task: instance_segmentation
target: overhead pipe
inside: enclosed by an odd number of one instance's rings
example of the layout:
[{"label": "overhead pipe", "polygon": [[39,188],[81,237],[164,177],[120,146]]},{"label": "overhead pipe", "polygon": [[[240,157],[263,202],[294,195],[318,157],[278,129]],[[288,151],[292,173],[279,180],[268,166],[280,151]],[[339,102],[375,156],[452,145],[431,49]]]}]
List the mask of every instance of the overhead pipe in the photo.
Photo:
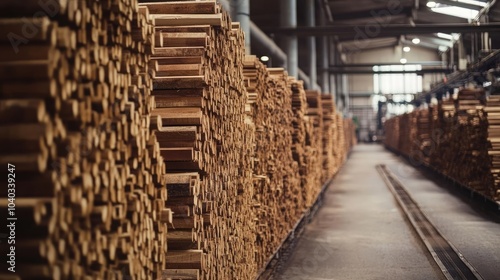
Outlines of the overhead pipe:
[{"label": "overhead pipe", "polygon": [[287,64],[287,56],[283,50],[270,38],[250,20],[250,32],[252,43],[254,47],[257,52],[265,54],[271,58],[274,65],[285,67]]},{"label": "overhead pipe", "polygon": [[[394,63],[389,62],[385,63],[356,63],[337,65],[331,65],[330,68],[372,68],[375,66],[390,66],[396,64]],[[439,61],[416,61],[412,62],[409,62],[404,65],[413,65],[432,66],[441,66],[443,62]]]},{"label": "overhead pipe", "polygon": [[[321,88],[323,92],[330,92],[330,85],[329,78],[330,74],[325,70],[329,65],[328,37],[326,36],[321,36],[319,39],[320,66],[321,72]],[[319,19],[320,25],[327,25],[327,9],[325,8],[325,4],[322,0],[322,10],[319,14]]]},{"label": "overhead pipe", "polygon": [[306,88],[310,88],[312,87],[310,78],[307,75],[307,74],[300,69],[298,69],[298,77],[301,81],[302,79],[304,83],[306,87]]},{"label": "overhead pipe", "polygon": [[[287,64],[287,70],[289,75],[298,78],[298,40],[296,34],[287,34],[287,36],[283,36],[282,41],[282,47],[288,57]],[[280,0],[280,23],[281,27],[286,28],[297,28],[297,8],[296,0]]]},{"label": "overhead pipe", "polygon": [[453,69],[447,68],[424,69],[420,70],[404,70],[382,71],[365,70],[353,69],[331,68],[329,68],[328,71],[333,74],[348,74],[355,75],[378,74],[415,74],[420,75],[436,73],[444,73],[449,74],[453,72]]},{"label": "overhead pipe", "polygon": [[446,24],[420,24],[413,26],[409,24],[392,24],[381,26],[374,31],[363,25],[335,25],[308,27],[301,26],[297,27],[270,27],[262,28],[267,32],[271,32],[286,35],[294,35],[302,37],[315,36],[351,36],[356,40],[361,40],[370,39],[387,36],[397,36],[407,34],[429,34],[434,33],[438,30],[445,33],[460,33],[483,32],[494,32],[500,30],[500,23],[489,23],[477,25],[468,24],[468,23],[453,24],[448,23]]}]

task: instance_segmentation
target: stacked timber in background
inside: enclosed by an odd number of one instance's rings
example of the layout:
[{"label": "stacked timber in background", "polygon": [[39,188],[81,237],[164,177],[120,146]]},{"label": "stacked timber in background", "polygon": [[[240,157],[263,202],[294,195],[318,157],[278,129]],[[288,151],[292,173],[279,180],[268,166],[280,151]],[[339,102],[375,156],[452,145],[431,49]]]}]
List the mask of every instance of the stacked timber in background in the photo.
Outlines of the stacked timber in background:
[{"label": "stacked timber in background", "polygon": [[430,162],[430,155],[432,147],[431,144],[430,118],[430,110],[426,109],[422,110],[418,110],[413,112],[414,116],[414,127],[416,128],[416,132],[415,136],[412,141],[414,145],[413,148],[415,154],[419,154],[422,161],[423,161],[427,164],[431,163]]},{"label": "stacked timber in background", "polygon": [[321,102],[321,93],[318,91],[306,91],[307,105],[306,114],[308,118],[308,123],[306,138],[307,147],[306,148],[306,162],[307,178],[305,183],[307,186],[304,193],[304,201],[307,209],[314,203],[320,190],[319,187],[325,183],[322,179],[322,168],[323,162],[322,158],[323,152],[323,112]]},{"label": "stacked timber in background", "polygon": [[402,118],[400,117],[395,117],[393,118],[387,119],[384,124],[384,129],[385,135],[384,142],[385,146],[392,150],[397,151],[399,151],[399,146],[400,140],[399,140],[401,133],[400,131],[401,127],[400,122]]},{"label": "stacked timber in background", "polygon": [[333,174],[336,174],[345,160],[347,155],[346,153],[341,151],[347,146],[347,141],[345,133],[346,131],[349,127],[344,127],[344,123],[342,115],[337,112],[334,115],[334,129],[333,127],[334,135],[334,147],[333,152],[335,165],[334,166]]},{"label": "stacked timber in background", "polygon": [[[347,151],[350,151],[357,143],[356,132],[356,128],[354,122],[350,119],[343,119],[344,124],[343,129],[345,141],[345,146],[341,148]],[[344,156],[347,157],[347,154]]]},{"label": "stacked timber in background", "polygon": [[258,81],[256,85],[257,100],[254,109],[254,121],[256,128],[255,159],[254,175],[255,179],[255,203],[258,207],[256,221],[256,261],[258,269],[262,268],[279,246],[302,213],[301,204],[299,168],[297,163],[294,159],[292,150],[294,129],[293,125],[294,117],[292,109],[292,96],[287,74],[283,69],[271,69],[265,70],[260,63],[256,62],[256,76]]},{"label": "stacked timber in background", "polygon": [[[16,214],[20,222],[17,227],[16,274],[25,279],[111,279],[127,277],[142,279],[158,277],[165,265],[166,225],[163,216],[167,194],[162,178],[165,168],[158,146],[149,128],[153,104],[150,92],[152,85],[148,63],[153,44],[152,37],[153,29],[144,9],[139,9],[136,1],[1,1],[0,14],[11,18],[0,20],[0,65],[1,73],[0,98],[1,161],[4,166],[10,163],[16,165]],[[7,200],[2,198],[0,202],[1,213],[6,213]],[[16,43],[12,45],[7,38],[15,38]],[[7,243],[1,243],[2,253]]]},{"label": "stacked timber in background", "polygon": [[323,120],[323,182],[329,179],[332,175],[337,173],[347,156],[346,152],[342,151],[345,147],[349,147],[352,140],[355,135],[354,125],[351,119],[344,119],[340,113],[336,111],[335,103],[331,94],[321,94],[321,101]]},{"label": "stacked timber in background", "polygon": [[335,113],[335,105],[333,100],[333,96],[328,94],[322,94],[321,99],[321,103],[323,114],[323,131],[322,135],[323,145],[323,166],[322,168],[323,172],[322,181],[326,181],[333,173],[335,169],[334,146],[335,144],[334,140],[335,134],[334,128]]},{"label": "stacked timber in background", "polygon": [[488,178],[490,181],[488,185],[488,194],[496,200],[500,202],[500,96],[490,96],[486,102],[486,105],[484,109],[487,117],[487,138],[489,146],[488,147],[488,154],[490,158],[490,162]]},{"label": "stacked timber in background", "polygon": [[[412,162],[416,164],[425,164],[459,183],[494,200],[499,200],[498,165],[497,144],[500,140],[497,139],[500,134],[497,130],[500,111],[500,99],[495,95],[487,99],[483,90],[467,89],[461,89],[455,99],[451,98],[440,101],[437,106],[407,114],[388,120],[385,124],[386,136],[385,145],[411,158]],[[414,150],[408,153],[406,142],[412,139],[419,139],[421,145],[414,145]],[[419,157],[412,158],[416,152],[420,153]],[[406,134],[409,129],[414,134]],[[416,119],[412,122],[407,122],[412,118]]]},{"label": "stacked timber in background", "polygon": [[309,125],[309,119],[306,115],[307,111],[307,100],[306,93],[304,89],[303,82],[295,80],[293,77],[288,77],[292,101],[291,107],[294,115],[292,123],[294,128],[292,135],[293,144],[292,146],[293,158],[297,163],[299,170],[299,178],[302,189],[298,189],[298,193],[294,195],[297,203],[301,210],[305,210],[305,204],[304,200],[309,192],[313,195],[312,188],[319,188],[319,186],[308,184],[308,168],[306,156],[306,151],[308,144],[306,141]]},{"label": "stacked timber in background", "polygon": [[482,90],[475,90],[463,89],[458,94],[456,102],[456,114],[454,122],[455,123],[451,138],[455,140],[450,143],[450,156],[452,152],[455,157],[451,166],[448,172],[449,176],[477,191],[484,194],[488,191],[484,188],[489,184],[485,184],[486,173],[489,168],[488,148],[487,137],[487,126],[484,111],[485,92]]},{"label": "stacked timber in background", "polygon": [[437,167],[447,176],[449,176],[448,172],[451,168],[451,164],[454,164],[448,160],[453,158],[455,154],[451,147],[452,142],[456,140],[453,137],[453,132],[456,128],[456,124],[455,120],[456,116],[456,109],[455,100],[450,97],[450,98],[443,100],[439,109],[439,113],[440,123],[442,134],[439,147],[437,147],[439,160]]}]

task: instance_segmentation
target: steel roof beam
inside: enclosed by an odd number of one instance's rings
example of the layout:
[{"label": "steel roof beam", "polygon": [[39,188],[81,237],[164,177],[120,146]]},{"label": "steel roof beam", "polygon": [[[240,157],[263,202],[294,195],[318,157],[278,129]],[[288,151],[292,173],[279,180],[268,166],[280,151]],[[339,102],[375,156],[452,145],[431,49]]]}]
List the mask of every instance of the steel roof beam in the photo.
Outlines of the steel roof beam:
[{"label": "steel roof beam", "polygon": [[268,27],[262,28],[265,32],[272,33],[276,33],[286,35],[294,35],[302,37],[317,36],[339,36],[350,37],[354,36],[354,40],[373,39],[371,38],[415,34],[431,34],[437,31],[445,33],[458,33],[481,32],[495,32],[500,30],[500,23],[490,23],[478,25],[464,24],[419,24],[414,26],[407,24],[394,24],[382,25],[375,22],[373,24],[361,25],[336,25],[309,27],[300,26],[298,27]]}]

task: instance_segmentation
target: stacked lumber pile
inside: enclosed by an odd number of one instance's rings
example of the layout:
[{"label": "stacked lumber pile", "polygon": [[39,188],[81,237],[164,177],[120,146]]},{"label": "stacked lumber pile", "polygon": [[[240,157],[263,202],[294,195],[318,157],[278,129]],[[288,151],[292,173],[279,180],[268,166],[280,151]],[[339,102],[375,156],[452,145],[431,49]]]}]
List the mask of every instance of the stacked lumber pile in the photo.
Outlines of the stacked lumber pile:
[{"label": "stacked lumber pile", "polygon": [[393,150],[398,151],[400,150],[399,145],[400,141],[399,140],[401,134],[400,132],[400,128],[399,121],[402,119],[398,117],[394,117],[396,118],[391,118],[386,120],[384,124],[385,137],[384,141],[384,145],[389,148]]},{"label": "stacked lumber pile", "polygon": [[334,148],[335,142],[335,106],[333,96],[329,94],[321,94],[321,103],[323,114],[323,131],[322,135],[323,145],[323,166],[322,168],[323,172],[322,181],[326,181],[334,174],[335,166]]},{"label": "stacked lumber pile", "polygon": [[[322,185],[332,176],[347,152],[345,122],[337,116],[331,95],[306,95],[301,82],[290,79],[283,69],[266,69],[256,58],[244,59],[244,38],[240,29],[214,1],[157,2],[138,5],[136,0],[98,1],[47,1],[58,6],[40,7],[46,2],[31,0],[22,2],[8,1],[0,2],[0,16],[10,16],[0,20],[0,70],[0,120],[1,162],[14,164],[17,173],[16,216],[23,221],[17,228],[17,275],[24,279],[251,279],[280,245],[298,219],[314,201]],[[0,206],[1,213],[7,213],[8,199],[1,199]],[[0,248],[5,251],[7,243],[0,243]],[[50,14],[40,17],[40,9]]]},{"label": "stacked lumber pile", "polygon": [[347,145],[346,135],[346,131],[344,125],[344,119],[340,113],[335,113],[334,120],[334,147],[333,151],[334,159],[334,167],[333,174],[336,174],[345,160],[347,156],[344,150]]},{"label": "stacked lumber pile", "polygon": [[469,187],[481,193],[485,193],[486,191],[484,182],[485,172],[489,168],[488,159],[486,138],[487,138],[486,122],[483,109],[484,106],[485,92],[481,90],[474,90],[464,89],[459,92],[456,102],[456,111],[453,128],[451,132],[451,139],[455,139],[450,144],[449,158],[454,163],[449,165],[446,171],[449,176]]},{"label": "stacked lumber pile", "polygon": [[257,224],[256,233],[256,259],[257,267],[261,268],[280,245],[302,213],[302,209],[298,207],[301,203],[299,168],[293,157],[292,150],[293,141],[292,137],[294,130],[292,123],[294,117],[292,109],[292,95],[287,74],[284,70],[278,68],[265,70],[259,62],[256,75],[258,80],[256,90],[258,95],[254,113],[254,121],[256,128],[255,159],[254,176],[256,180],[254,184],[255,198],[255,203],[258,207],[256,220]]},{"label": "stacked lumber pile", "polygon": [[439,102],[437,108],[433,107],[427,109],[414,112],[410,115],[414,114],[416,119],[409,125],[405,125],[408,118],[406,115],[386,121],[386,131],[398,131],[398,133],[389,133],[385,142],[388,147],[394,148],[394,142],[397,137],[400,143],[397,149],[401,153],[410,157],[412,156],[401,143],[409,140],[404,136],[405,126],[416,132],[410,137],[422,142],[418,145],[415,145],[412,153],[420,152],[424,157],[414,163],[418,164],[425,163],[444,175],[481,194],[498,201],[498,168],[497,141],[496,136],[500,135],[496,129],[500,113],[500,99],[494,95],[487,101],[484,90],[468,89],[463,89],[456,95],[456,99],[450,98]]},{"label": "stacked lumber pile", "polygon": [[[0,64],[1,73],[0,98],[1,161],[4,166],[10,163],[15,165],[16,179],[16,217],[20,221],[17,225],[16,274],[24,279],[105,279],[129,277],[134,280],[158,277],[165,264],[166,223],[162,215],[165,210],[166,189],[162,179],[165,167],[154,137],[151,133],[149,115],[152,109],[150,69],[147,62],[152,51],[152,26],[146,16],[146,10],[138,8],[136,1],[1,1],[0,14],[11,18],[0,20],[1,45]],[[7,199],[1,198],[0,205],[1,213],[6,213]],[[3,253],[8,243],[4,242],[0,245]]]},{"label": "stacked lumber pile", "polygon": [[320,188],[321,184],[314,185],[314,182],[309,181],[310,168],[314,168],[310,165],[311,161],[310,158],[311,154],[310,143],[306,142],[306,138],[312,133],[311,131],[312,127],[308,116],[306,116],[308,106],[306,94],[302,81],[298,81],[291,77],[289,77],[289,84],[291,88],[292,100],[292,110],[294,114],[293,122],[292,122],[294,130],[292,136],[293,141],[292,150],[294,160],[297,162],[299,168],[300,184],[302,187],[299,196],[301,198],[297,205],[300,209],[305,210],[307,205],[306,200],[314,201],[316,189]]},{"label": "stacked lumber pile", "polygon": [[400,127],[400,133],[399,142],[398,146],[402,153],[407,155],[411,155],[411,148],[413,144],[412,137],[412,127],[411,125],[412,117],[413,116],[408,113],[406,113],[402,115],[399,123]]},{"label": "stacked lumber pile", "polygon": [[427,108],[423,110],[418,110],[413,112],[414,116],[414,126],[416,130],[413,140],[414,147],[412,147],[415,154],[419,154],[420,158],[424,163],[429,164],[430,162],[430,155],[432,147],[431,144],[430,118],[430,112]]},{"label": "stacked lumber pile", "polygon": [[357,143],[356,133],[355,132],[356,128],[354,122],[350,119],[343,119],[344,125],[343,124],[344,130],[345,145],[343,149],[345,151],[350,151]]},{"label": "stacked lumber pile", "polygon": [[303,195],[306,208],[309,208],[315,201],[322,185],[325,183],[322,179],[322,167],[323,163],[322,159],[323,151],[323,139],[322,135],[323,131],[323,113],[321,103],[321,93],[318,91],[306,91],[307,107],[306,114],[308,118],[306,140],[307,145],[305,155],[307,173],[305,187],[302,188],[308,191],[303,191]]},{"label": "stacked lumber pile", "polygon": [[484,109],[487,117],[487,138],[489,146],[488,145],[489,164],[490,162],[488,178],[489,182],[487,186],[489,196],[494,198],[496,201],[500,201],[500,95],[489,96]]},{"label": "stacked lumber pile", "polygon": [[[195,279],[243,279],[256,273],[256,264],[246,262],[253,257],[253,227],[247,225],[253,222],[253,209],[252,166],[254,126],[246,121],[247,98],[243,80],[244,36],[238,24],[232,24],[227,14],[214,1],[165,2],[140,4],[150,9],[150,18],[155,22],[155,52],[151,64],[158,68],[154,81],[153,94],[156,98],[156,108],[151,115],[159,117],[157,134],[162,154],[165,158],[167,169],[166,179],[169,196],[166,204],[173,212],[173,223],[169,226],[166,270],[162,276],[175,279],[188,274]],[[179,182],[170,179],[184,177],[185,191],[179,191]]]},{"label": "stacked lumber pile", "polygon": [[435,167],[439,170],[443,170],[443,174],[447,175],[446,171],[450,169],[449,168],[450,163],[447,159],[454,156],[454,152],[451,148],[451,144],[453,141],[452,133],[455,129],[456,124],[455,119],[456,110],[455,101],[453,98],[443,99],[439,104],[438,111],[438,121],[439,129],[437,133],[433,131],[433,134],[437,134],[437,139],[438,145],[436,146],[436,150]]},{"label": "stacked lumber pile", "polygon": [[437,166],[440,159],[439,152],[439,148],[442,140],[443,132],[440,125],[439,113],[442,102],[442,100],[439,100],[437,105],[429,105],[429,127],[430,143],[430,147],[426,150],[428,159],[428,166]]}]

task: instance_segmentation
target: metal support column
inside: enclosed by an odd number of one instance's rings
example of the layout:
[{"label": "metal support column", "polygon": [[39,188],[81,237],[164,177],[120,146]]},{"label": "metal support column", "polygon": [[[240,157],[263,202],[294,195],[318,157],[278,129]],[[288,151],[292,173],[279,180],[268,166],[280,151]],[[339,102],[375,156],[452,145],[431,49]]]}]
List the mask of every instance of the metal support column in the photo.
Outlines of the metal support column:
[{"label": "metal support column", "polygon": [[[298,40],[296,35],[291,34],[289,35],[283,36],[282,43],[282,48],[288,56],[287,63],[287,70],[289,75],[298,78]],[[280,5],[280,15],[281,27],[289,27],[293,28],[297,27],[297,8],[296,0],[281,0]]]},{"label": "metal support column", "polygon": [[[308,40],[309,64],[309,69],[310,89],[314,89],[317,81],[317,67],[316,44],[316,38],[311,36]],[[306,26],[315,26],[315,0],[306,0]]]},{"label": "metal support column", "polygon": [[[321,80],[321,88],[324,93],[330,93],[329,80],[329,73],[327,70],[330,64],[329,63],[328,40],[328,36],[321,36],[319,39],[319,52],[320,58]],[[320,25],[322,26],[326,25],[327,21],[326,16],[326,10],[321,10],[319,19],[320,21]]]},{"label": "metal support column", "polygon": [[233,16],[234,20],[240,23],[240,26],[245,35],[245,50],[246,54],[251,54],[251,44],[250,37],[251,39],[250,30],[250,0],[232,0],[232,6]]}]

